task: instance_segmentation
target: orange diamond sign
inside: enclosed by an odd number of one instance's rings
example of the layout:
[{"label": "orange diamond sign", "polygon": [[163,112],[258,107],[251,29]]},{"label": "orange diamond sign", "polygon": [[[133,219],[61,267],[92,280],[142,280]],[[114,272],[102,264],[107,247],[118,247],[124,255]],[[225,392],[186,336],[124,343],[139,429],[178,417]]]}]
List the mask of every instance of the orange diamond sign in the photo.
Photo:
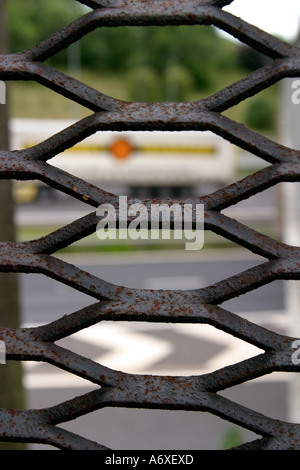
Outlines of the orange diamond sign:
[{"label": "orange diamond sign", "polygon": [[124,159],[129,156],[129,154],[133,151],[133,147],[130,142],[124,139],[120,139],[116,141],[110,146],[110,150],[115,157],[119,159]]}]

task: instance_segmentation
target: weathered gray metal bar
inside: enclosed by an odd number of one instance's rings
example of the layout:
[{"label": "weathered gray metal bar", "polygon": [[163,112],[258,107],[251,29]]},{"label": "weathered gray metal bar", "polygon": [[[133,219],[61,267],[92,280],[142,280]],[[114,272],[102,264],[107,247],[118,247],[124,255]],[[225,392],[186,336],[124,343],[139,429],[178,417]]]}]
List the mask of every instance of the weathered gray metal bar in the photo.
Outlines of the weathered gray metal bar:
[{"label": "weathered gray metal bar", "polygon": [[[144,2],[125,0],[78,0],[93,10],[31,49],[20,53],[0,57],[0,80],[33,80],[82,105],[91,111],[91,115],[32,148],[12,152],[0,151],[0,179],[37,179],[95,208],[104,201],[118,205],[117,197],[47,164],[48,160],[99,130],[211,130],[236,145],[266,160],[270,164],[265,169],[199,199],[205,206],[205,229],[211,230],[265,258],[264,262],[244,272],[202,289],[191,291],[136,290],[113,285],[53,256],[58,250],[93,233],[99,220],[94,212],[40,239],[24,243],[0,242],[0,271],[37,273],[48,276],[96,299],[97,303],[42,327],[23,329],[0,329],[0,339],[6,343],[8,360],[43,361],[86,379],[99,386],[95,391],[47,409],[39,410],[0,410],[0,440],[45,443],[64,449],[106,449],[101,445],[59,428],[59,424],[107,406],[206,411],[255,432],[262,438],[241,447],[247,449],[300,449],[300,425],[286,423],[266,417],[218,395],[219,391],[277,371],[299,372],[300,366],[292,363],[294,338],[274,333],[245,320],[221,307],[222,303],[278,279],[300,279],[300,249],[274,240],[224,215],[219,211],[283,181],[300,181],[299,151],[278,144],[221,115],[223,111],[286,77],[300,75],[300,50],[221,10],[231,0],[151,0]],[[272,63],[250,74],[245,78],[202,100],[185,103],[132,103],[114,99],[42,63],[47,59],[80,39],[94,29],[103,26],[144,25],[168,25],[215,25],[273,59]],[[255,357],[202,376],[184,377],[167,377],[127,374],[112,370],[56,345],[55,341],[103,320],[184,323],[208,323],[265,351]],[[128,200],[150,205],[153,200]]]}]

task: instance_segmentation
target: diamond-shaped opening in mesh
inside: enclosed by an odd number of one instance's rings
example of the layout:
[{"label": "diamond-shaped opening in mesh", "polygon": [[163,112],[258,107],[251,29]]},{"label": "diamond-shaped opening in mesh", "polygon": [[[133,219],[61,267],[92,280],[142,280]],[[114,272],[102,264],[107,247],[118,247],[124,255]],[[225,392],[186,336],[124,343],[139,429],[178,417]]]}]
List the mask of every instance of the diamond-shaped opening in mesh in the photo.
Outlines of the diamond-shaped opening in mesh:
[{"label": "diamond-shaped opening in mesh", "polygon": [[[209,257],[213,248],[239,249],[243,256],[247,255],[246,248],[241,247],[231,240],[230,232],[222,236],[210,230],[206,230],[203,234],[204,242],[202,249],[190,251],[187,245],[190,241],[195,242],[199,240],[196,236],[195,232],[187,234],[186,229],[182,230],[180,239],[175,239],[173,230],[170,230],[170,237],[166,238],[166,234],[160,231],[158,240],[154,238],[153,233],[149,230],[146,238],[139,233],[137,228],[135,235],[141,237],[137,239],[130,230],[124,239],[124,233],[118,230],[114,233],[109,232],[105,240],[98,238],[96,231],[97,227],[95,224],[92,234],[72,243],[58,251],[60,257],[66,254],[86,254],[90,252],[96,253],[131,252],[145,250],[150,250],[153,256],[155,250],[165,250],[169,252],[173,250],[178,250],[174,259],[180,255],[179,261],[183,259],[187,261],[199,261],[203,251],[205,256]],[[37,240],[41,237],[51,233],[56,230],[74,222],[85,215],[92,213],[95,209],[83,202],[76,200],[70,196],[34,181],[35,182],[26,182],[29,197],[32,193],[32,199],[25,204],[17,204],[15,219],[17,223],[17,240],[22,241]],[[22,200],[22,191],[17,188],[18,198]]]},{"label": "diamond-shaped opening in mesh", "polygon": [[299,197],[299,183],[279,183],[234,205],[227,208],[221,211],[226,215],[271,238],[276,241],[286,243],[295,246],[299,246],[300,242],[300,233],[299,216],[300,212]]},{"label": "diamond-shaped opening in mesh", "polygon": [[58,342],[60,346],[68,345],[73,352],[78,352],[77,340],[86,345],[84,355],[109,368],[127,373],[158,375],[186,376],[211,372],[235,362],[257,355],[260,349],[208,325],[172,325],[152,323],[146,324],[137,323],[113,322],[106,321],[100,324],[92,326]]},{"label": "diamond-shaped opening in mesh", "polygon": [[[229,225],[228,234],[218,235],[218,226],[213,229],[205,230],[201,236],[202,247],[191,251],[188,246],[189,243],[195,243],[200,241],[199,233],[186,231],[182,229],[180,238],[175,239],[172,228],[168,235],[160,229],[158,238],[154,238],[153,232],[149,230],[142,235],[138,228],[130,229],[126,232],[110,228],[106,234],[106,239],[103,239],[103,233],[98,237],[97,225],[95,224],[90,235],[86,235],[62,248],[57,249],[54,255],[64,259],[64,255],[97,253],[111,255],[115,253],[131,253],[143,251],[150,251],[152,256],[157,252],[165,251],[168,264],[172,255],[176,264],[184,261],[195,265],[194,261],[201,262],[203,253],[203,259],[216,258],[212,253],[212,249],[216,249],[216,254],[220,249],[228,250],[229,257],[236,254],[243,259],[252,258],[251,247],[246,246],[247,239],[244,246],[233,239],[239,234],[232,235]],[[62,193],[53,191],[46,186],[42,186],[36,197],[36,190],[32,191],[36,199],[27,204],[17,204],[15,219],[17,223],[17,241],[34,241],[51,234],[59,229],[63,230],[65,225],[75,223],[82,217],[93,213],[94,209],[86,204],[76,200]],[[255,212],[255,207],[241,205],[224,210],[224,214],[234,219],[247,226],[276,240],[277,237],[277,220],[269,219],[261,221],[263,215],[264,207]],[[189,274],[190,270],[187,264],[185,271]],[[82,263],[89,265],[89,257],[87,261]],[[51,199],[48,205],[47,196]],[[221,261],[224,253],[222,250]],[[254,253],[257,248],[253,247]],[[57,235],[57,244],[59,239]]]},{"label": "diamond-shaped opening in mesh", "polygon": [[236,153],[238,158],[238,162],[237,171],[235,176],[235,180],[241,179],[246,176],[250,175],[257,171],[262,169],[270,165],[265,159],[239,147],[236,147]]},{"label": "diamond-shaped opening in mesh", "polygon": [[284,78],[265,89],[246,99],[237,105],[223,112],[222,114],[238,122],[242,123],[249,129],[267,138],[271,141],[279,144],[291,149],[300,150],[300,142],[297,124],[300,116],[300,79],[296,77],[293,78]]},{"label": "diamond-shaped opening in mesh", "polygon": [[[195,290],[212,285],[234,275],[259,264],[266,260],[243,249],[233,250],[211,250],[187,251],[183,249],[179,251],[151,251],[147,253],[121,252],[101,253],[98,258],[93,255],[75,258],[77,266],[89,273],[116,285],[137,289]],[[60,254],[63,259],[72,261],[72,257],[66,255]]]},{"label": "diamond-shaped opening in mesh", "polygon": [[37,326],[47,324],[62,317],[63,315],[71,313],[89,305],[95,304],[95,299],[60,282],[46,276],[39,274],[22,274],[17,275],[19,276],[21,312],[21,321],[22,325]]},{"label": "diamond-shaped opening in mesh", "polygon": [[280,197],[278,188],[275,186],[253,196],[227,208],[222,211],[223,214],[240,222],[245,225],[280,242],[281,234],[279,230],[281,221],[280,216],[281,216],[279,203]]},{"label": "diamond-shaped opening in mesh", "polygon": [[41,409],[47,407],[54,406],[61,402],[75,398],[81,393],[83,394],[100,387],[89,381],[62,369],[47,363],[41,362],[26,361],[23,365],[23,386],[26,391],[27,401],[27,408]]},{"label": "diamond-shaped opening in mesh", "polygon": [[289,334],[290,322],[290,317],[287,308],[286,290],[288,281],[277,279],[254,290],[244,293],[243,295],[237,296],[223,302],[221,307],[234,313],[246,319],[252,323],[259,325],[268,330],[280,334]]},{"label": "diamond-shaped opening in mesh", "polygon": [[[203,252],[205,258],[211,256],[213,248],[237,249],[244,257],[249,251],[230,240],[217,234],[207,229],[202,235],[204,243],[200,250],[188,250],[188,243],[196,243],[200,238],[195,231],[191,232],[182,229],[180,238],[175,240],[173,230],[170,230],[169,237],[160,229],[158,239],[154,237],[153,232],[148,231],[145,239],[145,232],[142,237],[138,228],[129,230],[125,233],[118,230],[108,232],[105,240],[99,238],[97,234],[97,225],[94,225],[91,235],[86,235],[62,248],[57,249],[54,255],[64,259],[66,255],[78,254],[85,255],[91,254],[108,255],[127,253],[132,255],[136,252],[147,251],[151,253],[151,258],[148,254],[148,262],[158,252],[166,251],[167,262],[173,257],[179,264],[182,260],[188,262],[201,261]],[[15,214],[15,220],[17,225],[16,236],[18,241],[34,241],[51,234],[60,229],[64,229],[65,225],[75,223],[82,217],[94,212],[94,208],[63,193],[58,192],[47,186],[41,185],[37,182],[30,182],[19,185],[17,181],[15,189],[17,202]],[[90,264],[89,258],[87,255],[85,262],[79,264]],[[102,263],[106,258],[97,260]]]},{"label": "diamond-shaped opening in mesh", "polygon": [[278,128],[280,112],[280,83],[276,83],[250,97],[245,99],[236,105],[223,112],[222,114],[237,122],[242,123],[248,128],[265,136],[271,140],[277,142],[282,138],[279,134],[280,130]]},{"label": "diamond-shaped opening in mesh", "polygon": [[[127,86],[127,80],[124,80],[124,77],[122,73],[118,74],[110,73],[106,71],[97,70],[97,65],[88,67],[88,66],[83,67],[81,59],[75,59],[79,52],[76,52],[76,46],[80,52],[80,42],[70,45],[68,49],[70,55],[73,59],[74,63],[64,67],[60,66],[53,61],[49,61],[49,64],[55,66],[55,68],[61,70],[64,74],[77,80],[89,87],[102,93],[120,100],[126,101],[130,101],[131,96]],[[45,64],[48,64],[47,60]],[[92,63],[94,62],[91,58]]]},{"label": "diamond-shaped opening in mesh", "polygon": [[[155,26],[140,27],[97,28],[83,37],[78,45],[74,44],[70,47],[70,56],[73,60],[74,67],[69,67],[68,73],[76,78],[80,76],[84,82],[104,93],[119,99],[141,102],[158,102],[189,101],[206,97],[242,78],[249,73],[249,69],[245,66],[243,56],[247,56],[242,45],[220,37],[217,28],[201,25],[183,26],[166,26],[162,29]],[[249,64],[258,67],[270,62],[268,58],[258,52]],[[53,58],[50,63],[55,63]]]},{"label": "diamond-shaped opening in mesh", "polygon": [[[234,242],[211,231],[205,231],[200,237],[194,233],[182,230],[180,239],[175,239],[172,229],[168,236],[160,230],[157,238],[153,239],[153,234],[150,229],[145,236],[145,232],[141,238],[139,229],[132,229],[125,233],[118,230],[108,232],[105,240],[99,238],[97,234],[97,228],[95,224],[90,235],[83,236],[76,241],[56,250],[53,256],[67,260],[69,255],[86,255],[86,261],[79,261],[80,264],[89,266],[90,262],[94,265],[94,260],[90,258],[88,254],[105,256],[96,260],[101,264],[107,259],[108,264],[112,261],[109,257],[129,254],[133,257],[134,253],[149,251],[148,256],[145,254],[147,260],[152,263],[151,259],[155,258],[155,253],[164,252],[168,262],[172,258],[179,263],[183,261],[189,262],[202,261],[202,250],[204,254],[204,259],[212,254],[212,249],[237,249],[243,256],[247,256],[246,248],[240,247]],[[16,236],[18,241],[38,241],[42,238],[64,228],[66,224],[76,223],[78,219],[94,212],[93,208],[82,203],[75,201],[61,193],[53,191],[46,186],[42,186],[36,197],[36,190],[29,187],[25,189],[17,188],[18,198],[23,198],[24,191],[28,191],[29,197],[32,193],[36,199],[26,204],[24,203],[16,205],[15,220],[17,224]],[[200,239],[204,239],[203,248],[191,251],[187,247],[188,243],[197,243]],[[58,235],[55,241],[59,242]],[[185,270],[189,273],[189,267]]]},{"label": "diamond-shaped opening in mesh", "polygon": [[[98,131],[70,148],[49,160],[49,164],[66,171],[96,186],[115,194],[126,195],[136,198],[183,199],[195,198],[211,192],[233,181],[239,172],[239,149],[212,132],[200,132],[129,131],[125,132],[105,131]],[[53,132],[67,125],[63,120],[52,124]],[[45,127],[48,128],[47,122],[40,122],[40,134],[45,133]]]},{"label": "diamond-shaped opening in mesh", "polygon": [[264,376],[230,388],[220,392],[218,394],[259,413],[276,420],[289,421],[288,411],[290,396],[290,392],[289,387],[292,374],[285,372],[275,372]]},{"label": "diamond-shaped opening in mesh", "polygon": [[44,183],[37,180],[30,180],[28,181],[13,181],[13,192],[15,203],[15,220],[17,227],[17,236],[19,241],[26,241],[35,239],[44,236],[60,227],[70,223],[93,211],[93,208],[85,202],[75,198]]},{"label": "diamond-shaped opening in mesh", "polygon": [[[36,240],[44,237],[62,227],[73,222],[90,213],[93,212],[93,208],[85,203],[38,181],[34,180],[25,182],[13,181],[13,192],[15,203],[15,209],[14,218],[16,226],[16,240],[21,242]],[[91,243],[89,237],[83,238],[83,241],[76,243],[86,248],[92,243],[95,247],[96,237],[92,236]],[[79,250],[84,251],[79,246]],[[69,250],[72,250],[72,244]]]},{"label": "diamond-shaped opening in mesh", "polygon": [[[232,424],[209,413],[175,410],[156,410],[109,408],[105,408],[81,417],[72,422],[62,424],[61,427],[94,441],[96,436],[98,442],[110,448],[125,450],[149,450],[153,449],[188,450],[218,450],[227,449],[257,439],[257,435],[243,428]],[[107,426],[101,426],[104,421]]]},{"label": "diamond-shaped opening in mesh", "polygon": [[[92,111],[69,99],[38,83],[32,81],[28,82],[16,81],[10,84],[11,108],[11,112],[12,118],[16,118],[28,120],[31,119],[38,120],[40,125],[48,120],[58,121],[52,123],[60,130],[64,129],[64,124],[69,124],[83,118],[88,115],[92,114]],[[37,129],[33,128],[39,126],[37,121],[31,131],[31,140],[29,143],[33,145],[39,143]],[[49,137],[52,135],[51,126],[49,126],[45,136]],[[19,145],[16,149],[23,148]],[[32,134],[36,132],[35,136]]]}]

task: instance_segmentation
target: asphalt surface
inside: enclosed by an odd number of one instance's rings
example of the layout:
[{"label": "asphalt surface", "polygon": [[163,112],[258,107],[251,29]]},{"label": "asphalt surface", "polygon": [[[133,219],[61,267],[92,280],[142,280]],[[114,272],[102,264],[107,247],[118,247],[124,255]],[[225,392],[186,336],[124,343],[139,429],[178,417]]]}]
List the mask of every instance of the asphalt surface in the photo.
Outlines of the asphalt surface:
[{"label": "asphalt surface", "polygon": [[[127,372],[165,375],[198,374],[209,372],[251,356],[261,351],[207,325],[167,325],[105,322],[105,324],[92,327],[60,342],[64,346],[113,368]],[[99,442],[113,449],[125,450],[154,449],[206,450],[220,448],[228,433],[235,429],[231,424],[207,413],[116,409],[106,408],[61,426],[92,440]],[[230,255],[226,252],[220,251],[217,256],[215,252],[198,254],[199,260],[182,261],[187,257],[185,253],[140,254],[129,257],[125,255],[118,257],[87,257],[83,259],[71,257],[67,260],[96,275],[116,284],[139,288],[157,287],[174,288],[192,288],[205,286],[242,271],[261,261],[257,257],[250,258],[240,251]],[[49,322],[96,301],[90,297],[43,276],[22,273],[20,280],[22,303],[22,320],[24,325],[35,325]],[[24,382],[27,392],[28,407],[40,408],[51,406],[89,391],[94,386],[46,364],[27,363],[25,367],[25,377]],[[288,324],[287,316],[284,312],[284,284],[277,282],[224,304],[226,308],[276,331],[285,331]],[[287,419],[288,382],[285,373],[230,389],[221,394],[246,406],[278,419]],[[239,429],[239,437],[242,442],[256,438],[253,433]],[[46,445],[32,445],[32,449],[49,449]]]},{"label": "asphalt surface", "polygon": [[[215,256],[210,260],[205,256],[198,261],[194,261],[192,257],[186,256],[191,261],[176,261],[176,255],[167,254],[164,261],[163,254],[156,255],[161,261],[155,260],[155,255],[142,255],[135,261],[123,255],[123,262],[118,262],[116,255],[111,258],[111,262],[106,262],[106,256],[92,255],[90,264],[78,263],[78,259],[71,257],[65,259],[90,273],[109,282],[126,287],[139,288],[193,289],[211,285],[228,277],[242,272],[262,262],[257,259],[232,259],[228,256],[223,260]],[[30,323],[47,322],[87,305],[96,302],[93,298],[49,278],[35,274],[23,274],[20,279],[22,294],[22,314],[23,322]],[[223,306],[237,312],[265,311],[282,310],[284,306],[284,282],[276,281],[259,289],[224,303]]]},{"label": "asphalt surface", "polygon": [[[82,331],[60,342],[65,347],[110,367],[127,372],[167,375],[185,375],[206,373],[247,358],[261,351],[207,325],[177,325],[105,322]],[[126,450],[150,449],[155,450],[207,450],[221,448],[229,433],[236,429],[233,425],[211,414],[176,411],[105,408],[60,426],[113,449]],[[65,260],[114,284],[136,288],[193,289],[210,285],[265,261],[240,248],[230,252],[221,250],[193,252],[159,252],[109,255],[101,254],[81,257],[65,256]],[[95,299],[43,276],[32,274],[20,274],[20,284],[23,326],[32,326],[47,323],[95,302]],[[49,365],[40,363],[25,363],[24,368],[24,383],[27,395],[27,407],[32,408],[44,408],[93,390],[93,385]],[[289,326],[289,318],[285,311],[286,301],[286,282],[276,281],[259,289],[222,304],[229,310],[275,331],[286,332]],[[277,419],[287,420],[289,411],[289,374],[278,373],[226,390],[222,395],[259,412]],[[86,205],[70,205],[67,199],[53,201],[52,206],[41,200],[37,205],[25,205],[16,213],[17,223],[48,225],[56,221],[60,225],[91,211]],[[276,209],[277,191],[271,190],[251,199],[232,209],[232,215],[247,221],[255,216],[261,221],[277,223],[278,213]],[[243,429],[237,429],[239,441],[244,443],[258,436]],[[31,449],[53,449],[43,445],[32,445]]]}]

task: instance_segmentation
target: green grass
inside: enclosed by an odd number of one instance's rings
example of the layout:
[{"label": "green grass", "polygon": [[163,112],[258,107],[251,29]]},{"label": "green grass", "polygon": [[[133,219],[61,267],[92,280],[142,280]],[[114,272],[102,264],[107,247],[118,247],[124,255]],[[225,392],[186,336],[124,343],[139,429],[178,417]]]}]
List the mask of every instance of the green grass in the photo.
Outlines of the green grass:
[{"label": "green grass", "polygon": [[[55,119],[80,119],[93,112],[78,104],[35,82],[13,82],[9,84],[10,108],[11,116],[21,118],[44,119],[42,118]],[[126,86],[122,77],[103,76],[101,77],[92,73],[83,71],[80,80],[92,87],[104,93],[119,99],[126,99],[130,98],[126,94]]]},{"label": "green grass", "polygon": [[[146,251],[156,251],[185,250],[186,239],[178,240],[150,240],[152,239],[134,241],[129,238],[126,240],[109,240],[101,241],[97,238],[96,234],[92,234],[57,252],[61,254],[78,254],[101,253],[139,252]],[[59,228],[54,226],[44,227],[30,227],[22,226],[17,228],[17,240],[21,242],[39,239]],[[235,243],[210,231],[206,231],[204,235],[204,245],[202,250],[221,249],[234,249],[238,247]],[[267,226],[253,226],[253,229],[260,231],[268,236],[274,237],[274,230]]]}]

